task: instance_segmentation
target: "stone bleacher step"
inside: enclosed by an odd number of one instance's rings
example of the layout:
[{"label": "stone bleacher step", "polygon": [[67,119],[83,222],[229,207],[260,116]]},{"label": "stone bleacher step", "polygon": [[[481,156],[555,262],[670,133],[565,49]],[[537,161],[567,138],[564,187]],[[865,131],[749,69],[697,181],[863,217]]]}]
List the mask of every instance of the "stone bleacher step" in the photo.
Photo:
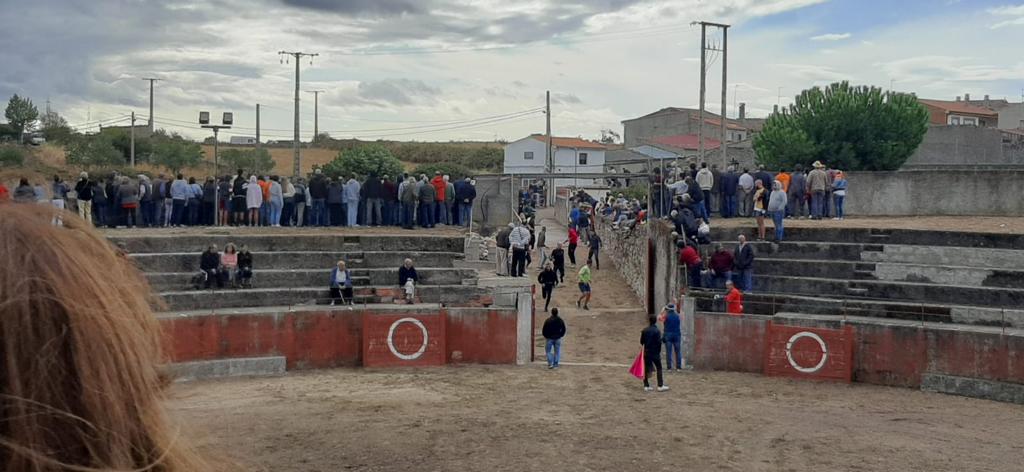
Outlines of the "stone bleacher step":
[{"label": "stone bleacher step", "polygon": [[863,251],[866,252],[883,252],[884,250],[884,246],[880,244],[865,244],[863,247]]},{"label": "stone bleacher step", "polygon": [[851,296],[864,297],[869,293],[869,289],[865,288],[855,287],[848,287],[846,290],[846,294]]},{"label": "stone bleacher step", "polygon": [[873,270],[854,270],[854,280],[878,280]]}]

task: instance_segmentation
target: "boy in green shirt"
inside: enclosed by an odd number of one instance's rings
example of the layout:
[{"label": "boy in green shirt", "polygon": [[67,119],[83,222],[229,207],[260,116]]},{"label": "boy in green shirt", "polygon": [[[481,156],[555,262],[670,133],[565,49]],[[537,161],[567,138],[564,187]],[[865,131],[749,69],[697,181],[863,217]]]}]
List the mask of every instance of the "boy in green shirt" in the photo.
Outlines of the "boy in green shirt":
[{"label": "boy in green shirt", "polygon": [[576,304],[578,308],[582,305],[583,310],[589,310],[588,306],[591,296],[591,285],[592,277],[591,270],[588,263],[585,263],[580,269],[578,273],[579,287],[581,295],[577,301]]}]

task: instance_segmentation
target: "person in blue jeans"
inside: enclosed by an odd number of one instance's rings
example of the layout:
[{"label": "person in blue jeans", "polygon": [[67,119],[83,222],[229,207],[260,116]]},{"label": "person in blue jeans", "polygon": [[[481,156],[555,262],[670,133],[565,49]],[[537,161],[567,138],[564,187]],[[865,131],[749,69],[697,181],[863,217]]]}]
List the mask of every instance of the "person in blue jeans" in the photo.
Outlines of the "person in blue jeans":
[{"label": "person in blue jeans", "polygon": [[837,171],[832,186],[835,210],[835,215],[834,220],[843,220],[845,216],[845,211],[844,204],[848,183],[843,172],[841,171]]},{"label": "person in blue jeans", "polygon": [[777,181],[773,181],[773,189],[769,197],[768,212],[771,216],[773,220],[775,232],[775,237],[777,242],[782,242],[784,234],[783,218],[784,220],[788,199],[787,195],[783,188],[781,182]]},{"label": "person in blue jeans", "polygon": [[668,304],[664,311],[663,325],[664,329],[663,340],[666,350],[666,369],[670,371],[674,366],[677,371],[682,371],[681,338],[681,319],[674,304]]},{"label": "person in blue jeans", "polygon": [[733,263],[733,274],[735,285],[741,290],[747,293],[751,293],[753,286],[753,272],[755,256],[752,246],[747,241],[745,235],[741,235],[737,238],[739,243],[734,252]]},{"label": "person in blue jeans", "polygon": [[545,346],[545,351],[549,370],[559,368],[560,353],[562,340],[566,333],[566,329],[564,321],[558,315],[559,311],[558,308],[552,308],[550,317],[543,323],[542,333],[546,341]]}]

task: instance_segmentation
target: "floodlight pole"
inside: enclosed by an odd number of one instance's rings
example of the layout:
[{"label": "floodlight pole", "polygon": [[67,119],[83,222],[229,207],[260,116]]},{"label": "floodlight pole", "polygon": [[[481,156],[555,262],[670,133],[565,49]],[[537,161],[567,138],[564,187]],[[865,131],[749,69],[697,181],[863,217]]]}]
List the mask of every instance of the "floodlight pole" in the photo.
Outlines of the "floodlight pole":
[{"label": "floodlight pole", "polygon": [[214,212],[215,210],[214,226],[218,226],[222,223],[220,221],[219,200],[219,185],[216,181],[219,168],[219,157],[218,153],[219,149],[219,130],[224,129],[230,129],[231,125],[202,125],[202,128],[208,129],[212,129],[214,134],[214,170],[213,175],[215,180],[214,195]]}]

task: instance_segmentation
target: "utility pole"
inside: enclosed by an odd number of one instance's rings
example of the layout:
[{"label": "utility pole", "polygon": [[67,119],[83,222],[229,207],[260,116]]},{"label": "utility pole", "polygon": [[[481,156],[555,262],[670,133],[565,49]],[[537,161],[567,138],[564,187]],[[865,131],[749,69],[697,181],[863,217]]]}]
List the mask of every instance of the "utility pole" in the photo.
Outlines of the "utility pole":
[{"label": "utility pole", "polygon": [[[550,174],[554,173],[554,163],[552,153],[552,141],[550,91],[546,91],[546,96],[546,157],[546,172]],[[552,200],[555,194],[554,183],[555,179],[551,175],[547,187],[548,195],[544,196],[548,206],[552,205]]]},{"label": "utility pole", "polygon": [[131,113],[130,139],[130,167],[135,168],[135,113],[133,110]]},{"label": "utility pole", "polygon": [[721,47],[722,59],[722,76],[721,99],[721,138],[720,142],[722,163],[721,169],[723,173],[728,165],[727,150],[727,115],[726,111],[727,101],[727,57],[727,41],[728,25],[721,25],[722,35],[722,43]]},{"label": "utility pole", "polygon": [[[201,128],[213,130],[214,136],[214,175],[219,171],[219,131],[222,129],[230,129],[233,124],[233,113],[229,112],[222,113],[222,124],[218,125],[214,124],[210,124],[210,116],[209,112],[201,111],[199,121]],[[214,226],[218,226],[222,224],[219,210],[215,208],[214,219]],[[219,185],[214,187],[214,202],[220,202],[219,189]]]},{"label": "utility pole", "polygon": [[706,39],[707,35],[707,26],[704,22],[700,22],[701,28],[701,45],[700,68],[699,105],[698,138],[699,159],[703,160],[705,151],[704,146],[704,138],[703,134],[706,91],[706,61],[707,43]]},{"label": "utility pole", "polygon": [[[701,25],[700,96],[698,132],[699,150],[700,159],[703,160],[705,151],[703,130],[706,93],[706,81],[707,65],[706,56],[708,51],[716,51],[722,53],[722,82],[721,117],[720,144],[722,151],[723,166],[727,166],[727,147],[726,143],[727,115],[726,111],[727,101],[727,32],[730,25],[702,21],[692,23]],[[720,47],[715,46],[709,47],[707,43],[707,30],[708,26],[722,29],[722,43]]]},{"label": "utility pole", "polygon": [[149,132],[153,134],[154,130],[154,82],[160,80],[156,78],[142,78],[142,80],[149,81],[150,88],[149,95],[149,118],[148,122]]},{"label": "utility pole", "polygon": [[255,145],[257,152],[261,149],[260,130],[260,104],[256,103],[256,141]]},{"label": "utility pole", "polygon": [[[295,69],[294,116],[294,134],[293,149],[294,153],[293,170],[294,177],[298,177],[301,173],[300,136],[300,99],[299,95],[300,87],[300,62],[303,57],[310,57],[310,65],[312,65],[312,58],[319,55],[316,53],[292,52],[282,50],[278,52],[279,56],[292,56],[296,61]],[[285,64],[289,59],[285,57]]]},{"label": "utility pole", "polygon": [[306,92],[314,94],[314,134],[313,141],[315,142],[319,136],[318,123],[318,94],[326,92],[323,90],[313,90]]}]

